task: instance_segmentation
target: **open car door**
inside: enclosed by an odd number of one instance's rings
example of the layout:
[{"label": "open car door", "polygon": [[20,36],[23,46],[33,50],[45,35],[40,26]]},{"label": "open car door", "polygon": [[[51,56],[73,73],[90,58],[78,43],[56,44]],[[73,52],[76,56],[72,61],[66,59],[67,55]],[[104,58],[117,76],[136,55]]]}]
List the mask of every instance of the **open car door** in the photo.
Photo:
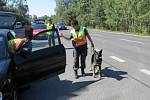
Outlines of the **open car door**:
[{"label": "open car door", "polygon": [[[34,36],[32,40],[29,41],[21,47],[20,46],[19,51],[21,52],[14,56],[14,62],[15,66],[14,71],[14,76],[16,80],[16,82],[20,85],[21,85],[32,82],[32,81],[42,79],[40,78],[45,78],[51,76],[55,76],[65,72],[66,60],[66,52],[64,47],[61,43],[58,31],[56,29],[54,30],[46,30],[38,33]],[[46,40],[37,40],[35,39],[38,35],[43,34],[44,34],[49,31],[55,32],[54,33],[54,37],[53,39],[55,43],[50,47],[49,47],[47,38]],[[30,44],[30,47],[32,42],[32,51],[29,53],[21,53],[22,49],[24,49],[27,47],[25,46]]]}]

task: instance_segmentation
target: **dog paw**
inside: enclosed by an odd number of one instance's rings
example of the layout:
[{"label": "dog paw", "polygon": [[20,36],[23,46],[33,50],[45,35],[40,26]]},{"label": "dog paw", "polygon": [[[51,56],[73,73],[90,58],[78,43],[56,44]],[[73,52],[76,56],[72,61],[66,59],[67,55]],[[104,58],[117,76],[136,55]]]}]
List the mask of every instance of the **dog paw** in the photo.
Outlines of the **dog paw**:
[{"label": "dog paw", "polygon": [[101,75],[98,75],[98,78],[101,79]]},{"label": "dog paw", "polygon": [[89,71],[92,71],[92,68],[90,68]]},{"label": "dog paw", "polygon": [[93,78],[96,78],[96,75],[93,75]]}]

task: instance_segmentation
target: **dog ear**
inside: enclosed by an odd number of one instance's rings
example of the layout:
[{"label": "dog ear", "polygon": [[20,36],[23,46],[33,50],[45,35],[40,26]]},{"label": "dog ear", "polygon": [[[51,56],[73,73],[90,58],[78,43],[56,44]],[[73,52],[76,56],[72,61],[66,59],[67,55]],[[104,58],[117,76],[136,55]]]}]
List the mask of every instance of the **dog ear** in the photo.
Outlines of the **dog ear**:
[{"label": "dog ear", "polygon": [[101,49],[98,55],[100,58],[102,55],[102,51],[104,50]]},{"label": "dog ear", "polygon": [[100,52],[102,55],[102,51],[103,51],[101,48]]}]

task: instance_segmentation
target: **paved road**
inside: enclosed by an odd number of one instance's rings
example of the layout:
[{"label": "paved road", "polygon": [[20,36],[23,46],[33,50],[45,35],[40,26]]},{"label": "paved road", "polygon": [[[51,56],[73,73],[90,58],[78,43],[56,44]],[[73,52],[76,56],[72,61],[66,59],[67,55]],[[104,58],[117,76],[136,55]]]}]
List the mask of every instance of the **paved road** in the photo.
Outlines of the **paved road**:
[{"label": "paved road", "polygon": [[[90,44],[88,49],[89,53],[87,59],[87,67],[86,71],[87,75],[86,77],[81,77],[78,79],[74,79],[74,76],[72,68],[73,60],[72,53],[72,49],[67,49],[67,63],[66,72],[56,77],[51,78],[47,80],[41,81],[36,82],[31,85],[31,88],[21,93],[20,98],[20,100],[149,100],[150,96],[149,94],[150,92],[150,64],[149,60],[150,56],[150,53],[148,53],[150,49],[150,38],[138,37],[126,35],[117,34],[92,30],[90,33],[92,37],[95,44],[95,47],[99,49],[103,49],[103,59],[102,70],[103,76],[102,80],[96,79],[98,78],[93,78],[91,72],[88,70],[90,66],[90,59],[91,55]],[[71,48],[71,42],[65,41],[67,40],[61,39],[64,44],[66,48]],[[43,46],[48,46],[43,43],[47,41],[46,40],[41,42],[42,47]],[[69,32],[65,31],[66,35],[69,36]]]}]

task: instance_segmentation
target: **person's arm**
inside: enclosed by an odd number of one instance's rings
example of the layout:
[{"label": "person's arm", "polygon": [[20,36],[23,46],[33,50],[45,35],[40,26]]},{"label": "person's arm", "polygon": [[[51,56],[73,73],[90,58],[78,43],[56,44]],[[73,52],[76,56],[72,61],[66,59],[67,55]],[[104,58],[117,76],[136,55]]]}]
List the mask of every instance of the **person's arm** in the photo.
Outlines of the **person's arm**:
[{"label": "person's arm", "polygon": [[88,32],[86,28],[85,30],[84,30],[87,37],[91,43],[92,47],[94,47],[94,44],[91,38],[91,37]]},{"label": "person's arm", "polygon": [[61,32],[59,32],[63,38],[67,40],[71,40],[71,37],[67,37]]},{"label": "person's arm", "polygon": [[54,23],[52,29],[55,29],[55,25]]},{"label": "person's arm", "polygon": [[16,46],[15,50],[19,50],[17,49],[19,48],[25,44],[28,40],[27,38],[24,38],[20,39],[20,40],[17,44],[16,42]]},{"label": "person's arm", "polygon": [[8,43],[9,52],[12,54],[15,54],[14,42],[13,38],[12,40],[9,40]]}]

